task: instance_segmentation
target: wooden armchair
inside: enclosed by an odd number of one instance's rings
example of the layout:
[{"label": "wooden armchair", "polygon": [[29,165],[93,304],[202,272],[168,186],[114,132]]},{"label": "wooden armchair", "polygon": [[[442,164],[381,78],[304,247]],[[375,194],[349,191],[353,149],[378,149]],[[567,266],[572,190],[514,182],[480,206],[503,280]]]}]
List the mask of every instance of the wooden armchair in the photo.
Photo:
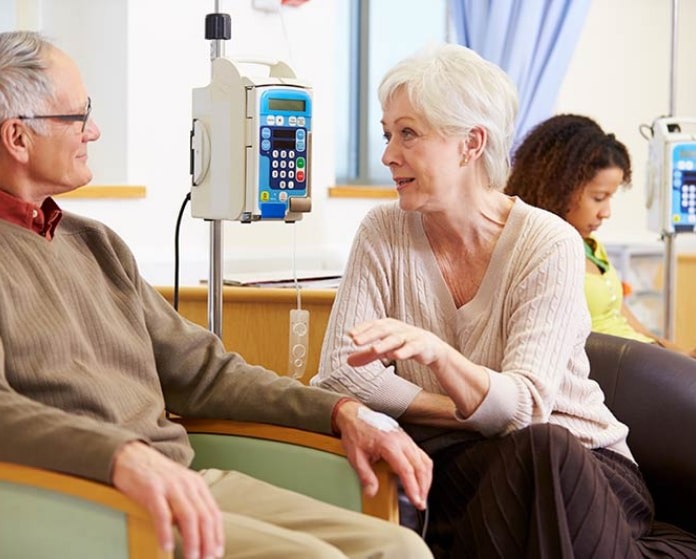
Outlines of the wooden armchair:
[{"label": "wooden armchair", "polygon": [[399,522],[396,477],[384,461],[374,465],[380,487],[378,494],[372,499],[364,495],[357,475],[350,465],[339,439],[321,434],[273,425],[221,420],[193,419],[179,419],[188,431],[190,441],[196,454],[192,465],[193,469],[214,468],[240,471],[281,487],[305,494],[320,500],[397,523]]},{"label": "wooden armchair", "polygon": [[[98,557],[108,559],[148,559],[169,557],[158,548],[153,522],[147,511],[112,487],[73,476],[14,464],[0,462],[0,557]],[[339,440],[329,436],[271,425],[216,420],[178,419],[187,429],[196,454],[192,468],[197,469],[211,467],[236,470],[324,501],[392,521],[398,522],[397,493],[395,479],[385,462],[375,465],[381,486],[375,498],[363,497],[358,477],[348,463]]]},{"label": "wooden armchair", "polygon": [[106,559],[147,559],[168,557],[158,546],[153,522],[147,511],[113,487],[73,476],[0,461],[0,557],[52,558],[57,557],[98,557]]}]

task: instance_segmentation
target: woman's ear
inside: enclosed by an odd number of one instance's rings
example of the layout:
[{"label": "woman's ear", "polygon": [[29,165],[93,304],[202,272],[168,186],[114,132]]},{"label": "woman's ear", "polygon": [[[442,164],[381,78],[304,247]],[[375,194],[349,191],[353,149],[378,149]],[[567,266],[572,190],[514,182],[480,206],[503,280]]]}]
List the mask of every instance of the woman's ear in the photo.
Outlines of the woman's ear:
[{"label": "woman's ear", "polygon": [[475,127],[470,130],[466,140],[463,140],[461,144],[461,155],[460,166],[466,166],[470,161],[478,159],[482,154],[487,141],[487,134],[485,129],[480,127]]},{"label": "woman's ear", "polygon": [[467,144],[470,157],[475,157],[476,158],[480,157],[487,143],[487,133],[485,129],[481,127],[473,127],[469,133]]}]

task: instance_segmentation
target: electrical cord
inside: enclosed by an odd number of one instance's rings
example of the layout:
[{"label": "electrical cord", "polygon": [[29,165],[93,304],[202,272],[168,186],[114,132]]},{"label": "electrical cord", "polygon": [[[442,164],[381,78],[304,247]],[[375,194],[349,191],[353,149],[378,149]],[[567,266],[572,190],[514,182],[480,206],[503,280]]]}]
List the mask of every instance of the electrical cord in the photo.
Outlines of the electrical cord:
[{"label": "electrical cord", "polygon": [[174,309],[178,311],[179,297],[179,236],[182,217],[186,206],[192,197],[189,191],[186,195],[179,211],[176,223],[175,232],[175,238],[174,283],[173,305]]},{"label": "electrical cord", "polygon": [[424,541],[426,538],[429,521],[429,510],[428,505],[426,499],[426,505],[424,510],[422,514],[422,520],[421,537]]}]

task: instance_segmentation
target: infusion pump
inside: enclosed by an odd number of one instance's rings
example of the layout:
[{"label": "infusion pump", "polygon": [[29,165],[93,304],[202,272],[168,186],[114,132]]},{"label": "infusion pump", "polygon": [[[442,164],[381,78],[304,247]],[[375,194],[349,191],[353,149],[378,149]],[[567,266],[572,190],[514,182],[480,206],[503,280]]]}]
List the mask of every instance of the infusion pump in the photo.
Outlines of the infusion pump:
[{"label": "infusion pump", "polygon": [[668,118],[658,119],[653,122],[649,150],[646,191],[647,225],[650,230],[661,233],[696,232],[696,118]]},{"label": "infusion pump", "polygon": [[[191,208],[193,217],[214,220],[233,220],[248,222],[265,219],[295,221],[311,210],[311,169],[312,92],[309,87],[297,79],[291,68],[283,62],[256,60],[234,60],[221,56],[212,61],[211,85],[193,90],[193,121],[191,135]],[[245,69],[263,67],[268,75],[245,75]]]}]

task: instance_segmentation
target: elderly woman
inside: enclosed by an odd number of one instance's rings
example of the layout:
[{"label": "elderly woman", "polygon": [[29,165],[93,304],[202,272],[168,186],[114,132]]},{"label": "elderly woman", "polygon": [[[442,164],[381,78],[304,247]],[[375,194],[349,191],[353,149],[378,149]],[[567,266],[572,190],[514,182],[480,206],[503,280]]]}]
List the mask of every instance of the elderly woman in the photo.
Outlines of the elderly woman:
[{"label": "elderly woman", "polygon": [[504,192],[523,198],[526,202],[554,213],[569,222],[583,236],[586,259],[585,293],[594,331],[649,343],[654,343],[696,358],[696,350],[685,349],[654,334],[640,322],[624,302],[622,285],[615,269],[610,262],[604,246],[593,234],[611,214],[611,200],[621,185],[630,185],[631,173],[630,158],[626,147],[611,134],[606,134],[594,120],[582,115],[565,114],[554,116],[537,125],[517,148],[513,157],[513,168]]},{"label": "elderly woman", "polygon": [[515,89],[504,72],[465,47],[445,44],[402,61],[387,73],[379,88],[386,145],[382,161],[391,170],[399,201],[372,209],[359,227],[326,333],[319,372],[311,383],[345,393],[397,419],[432,454],[435,466],[426,539],[437,557],[603,557],[644,557],[677,549],[696,557],[696,540],[670,527],[672,537],[653,538],[653,504],[626,442],[627,430],[604,405],[601,389],[588,378],[589,364],[583,348],[591,326],[583,295],[584,252],[580,235],[562,219],[502,193],[517,104]]}]

